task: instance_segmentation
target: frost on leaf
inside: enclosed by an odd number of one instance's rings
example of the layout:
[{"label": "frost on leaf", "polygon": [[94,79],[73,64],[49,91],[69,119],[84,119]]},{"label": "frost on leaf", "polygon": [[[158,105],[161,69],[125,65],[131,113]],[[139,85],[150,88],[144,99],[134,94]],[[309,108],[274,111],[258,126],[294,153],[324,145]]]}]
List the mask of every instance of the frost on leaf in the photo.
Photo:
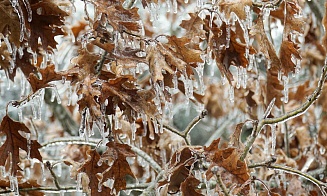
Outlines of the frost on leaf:
[{"label": "frost on leaf", "polygon": [[130,177],[136,178],[135,177],[131,169],[129,164],[126,159],[128,157],[135,157],[135,155],[130,146],[125,144],[121,144],[114,142],[108,142],[107,145],[107,150],[102,154],[101,158],[102,160],[106,160],[110,163],[112,163],[110,169],[102,176],[106,179],[110,179],[109,178],[114,180],[113,188],[115,189],[117,193],[121,190],[125,190],[126,188],[126,179],[127,175],[132,176]]},{"label": "frost on leaf", "polygon": [[19,131],[26,133],[30,133],[29,129],[22,123],[12,120],[7,114],[2,120],[0,127],[0,133],[4,133],[6,136],[6,140],[4,144],[0,148],[0,165],[5,167],[6,160],[12,162],[11,167],[11,174],[16,175],[17,171],[22,169],[18,165],[19,161],[20,163],[19,148],[27,152],[30,151],[30,158],[35,158],[42,162],[42,158],[38,149],[42,146],[35,140],[31,140],[30,147],[28,145],[27,139],[22,136]]},{"label": "frost on leaf", "polygon": [[[100,160],[100,156],[96,150],[88,150],[87,152],[88,158],[84,163],[78,170],[78,172],[85,172],[89,179],[89,187],[91,190],[91,195],[103,195],[103,196],[107,195],[111,196],[111,189],[103,185],[102,184],[102,182],[104,182],[107,180],[104,176],[100,181],[97,174],[102,174],[109,166],[105,163],[103,162],[100,166],[99,162]],[[99,183],[100,183],[102,187],[100,188],[101,192],[99,192]]]},{"label": "frost on leaf", "polygon": [[217,174],[213,171],[213,167],[218,166],[219,170],[218,171],[222,177],[222,179],[229,179],[223,182],[227,188],[235,183],[237,186],[233,190],[233,194],[239,194],[237,193],[247,194],[249,190],[249,185],[244,185],[250,178],[250,177],[246,163],[240,160],[240,152],[237,148],[231,147],[220,149],[218,147],[220,140],[221,139],[217,139],[212,142],[209,147],[204,147],[204,152],[207,156],[207,158],[210,163],[209,169],[207,170],[206,175],[207,180],[209,180]]}]

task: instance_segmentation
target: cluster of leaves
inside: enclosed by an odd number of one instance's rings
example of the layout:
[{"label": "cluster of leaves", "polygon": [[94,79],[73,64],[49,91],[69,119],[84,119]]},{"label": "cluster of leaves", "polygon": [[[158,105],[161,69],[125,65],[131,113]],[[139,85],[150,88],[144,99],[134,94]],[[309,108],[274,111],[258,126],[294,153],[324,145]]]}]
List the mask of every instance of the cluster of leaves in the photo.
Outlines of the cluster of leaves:
[{"label": "cluster of leaves", "polygon": [[[85,1],[84,17],[76,17],[76,8],[71,2],[46,0],[0,0],[0,68],[5,74],[9,83],[20,81],[21,96],[6,103],[6,112],[0,126],[0,194],[14,191],[29,195],[42,195],[47,191],[81,191],[95,195],[117,195],[131,190],[135,194],[150,194],[215,195],[250,195],[256,193],[263,195],[292,195],[326,194],[325,174],[327,138],[325,88],[322,92],[327,68],[323,69],[321,78],[317,77],[327,52],[327,36],[321,26],[327,29],[327,10],[320,11],[319,2],[312,3],[301,0],[281,0],[259,3],[248,0],[226,0],[189,2],[175,1],[154,1],[142,0],[140,4],[132,0],[95,0]],[[185,114],[188,125],[184,126],[172,122],[172,117],[180,112],[175,108],[184,105],[189,109],[200,108],[201,114],[192,120],[190,115]],[[164,22],[178,25],[165,32],[155,24]],[[45,115],[41,114],[43,100],[51,111]],[[158,16],[162,9],[171,10],[161,18],[170,18],[166,22]],[[198,122],[202,129],[196,128],[189,134]],[[64,146],[62,151],[52,146]],[[212,124],[218,120],[218,129]],[[281,170],[293,175],[276,172]],[[64,188],[63,183],[73,185]],[[37,118],[22,118],[30,115]],[[202,142],[199,138],[205,138],[206,142]],[[302,181],[298,176],[310,181]]]}]

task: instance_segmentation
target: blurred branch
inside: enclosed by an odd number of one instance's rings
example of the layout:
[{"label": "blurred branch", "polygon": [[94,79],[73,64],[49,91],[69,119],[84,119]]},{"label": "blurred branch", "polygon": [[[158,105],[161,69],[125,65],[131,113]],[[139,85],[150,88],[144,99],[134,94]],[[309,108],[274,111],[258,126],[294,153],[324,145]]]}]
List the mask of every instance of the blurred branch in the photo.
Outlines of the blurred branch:
[{"label": "blurred branch", "polygon": [[284,122],[291,119],[301,115],[305,113],[310,106],[318,99],[323,88],[323,85],[326,79],[327,71],[327,59],[326,57],[325,61],[320,78],[318,82],[318,85],[312,95],[311,94],[307,100],[307,101],[297,108],[278,117],[272,118],[264,118],[258,121],[257,122],[254,127],[252,133],[249,137],[246,144],[244,151],[240,158],[242,161],[246,158],[247,154],[250,150],[256,138],[260,133],[260,132],[265,125],[273,124],[278,123]]},{"label": "blurred branch", "polygon": [[51,93],[52,95],[51,89],[46,88],[45,90],[44,99],[45,103],[48,104],[54,115],[62,125],[64,131],[73,136],[78,135],[78,133],[77,131],[79,128],[78,124],[72,119],[71,115],[63,105],[58,103],[56,99],[52,102],[51,99]]}]

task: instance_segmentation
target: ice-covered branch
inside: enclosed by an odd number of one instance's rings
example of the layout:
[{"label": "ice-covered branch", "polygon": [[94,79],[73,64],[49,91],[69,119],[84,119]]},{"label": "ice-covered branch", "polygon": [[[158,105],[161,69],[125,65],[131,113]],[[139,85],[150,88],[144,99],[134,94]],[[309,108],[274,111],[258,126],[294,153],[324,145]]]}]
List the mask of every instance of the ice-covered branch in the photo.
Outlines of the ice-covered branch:
[{"label": "ice-covered branch", "polygon": [[249,137],[246,144],[243,154],[241,156],[241,160],[243,160],[246,158],[247,154],[251,148],[256,138],[259,134],[262,129],[265,125],[280,123],[284,122],[291,119],[299,116],[305,113],[310,106],[318,99],[323,88],[323,85],[326,79],[327,71],[327,59],[326,57],[325,61],[320,78],[318,82],[318,85],[314,92],[308,97],[307,101],[297,108],[278,117],[272,118],[264,118],[258,121],[255,125],[252,133]]},{"label": "ice-covered branch", "polygon": [[259,7],[262,8],[260,7],[269,8],[274,8],[279,6],[283,1],[284,0],[273,0],[275,1],[261,2],[254,1],[252,5],[255,7]]},{"label": "ice-covered branch", "polygon": [[269,168],[281,171],[292,174],[294,174],[306,179],[311,182],[318,186],[324,196],[326,196],[327,194],[325,190],[323,190],[327,188],[327,184],[318,180],[310,175],[307,174],[296,169],[281,165],[273,164],[272,164],[268,162],[262,162],[264,163],[252,164],[254,165],[249,165],[248,168],[252,168],[263,167]]}]

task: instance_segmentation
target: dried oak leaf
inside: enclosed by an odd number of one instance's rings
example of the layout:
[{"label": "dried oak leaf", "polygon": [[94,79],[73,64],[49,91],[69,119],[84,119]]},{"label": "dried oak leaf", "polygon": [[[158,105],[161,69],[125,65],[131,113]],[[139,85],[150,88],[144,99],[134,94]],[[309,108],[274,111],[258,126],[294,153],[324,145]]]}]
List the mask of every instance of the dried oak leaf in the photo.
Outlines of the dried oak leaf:
[{"label": "dried oak leaf", "polygon": [[158,115],[158,109],[154,103],[153,105],[153,99],[155,96],[153,90],[146,90],[138,89],[135,83],[134,77],[126,75],[126,76],[121,77],[113,79],[109,79],[107,82],[102,82],[102,93],[100,98],[100,102],[105,102],[103,101],[107,99],[109,103],[106,109],[106,114],[114,114],[114,106],[116,105],[128,116],[130,120],[135,120],[131,112],[134,111],[141,114],[145,114],[149,117],[154,117]]},{"label": "dried oak leaf", "polygon": [[20,34],[21,30],[20,27],[20,22],[19,18],[17,14],[12,6],[11,1],[7,0],[3,0],[1,1],[0,2],[0,33],[1,33],[5,36],[9,36],[9,41],[17,46],[21,45],[20,44]]},{"label": "dried oak leaf", "polygon": [[200,181],[194,177],[192,176],[188,176],[185,180],[185,181],[181,183],[181,191],[183,196],[201,196],[204,194],[199,193],[196,189],[196,188],[200,183]]},{"label": "dried oak leaf", "polygon": [[42,146],[36,141],[38,140],[30,140],[30,150],[29,148],[27,139],[21,136],[22,135],[18,132],[21,131],[26,133],[30,133],[29,129],[23,123],[12,120],[7,114],[2,120],[0,127],[0,133],[4,133],[6,136],[6,140],[4,144],[0,147],[0,165],[5,166],[6,160],[7,160],[12,162],[12,166],[11,173],[16,176],[17,171],[22,169],[17,165],[20,161],[19,153],[19,149],[21,149],[27,152],[29,151],[30,152],[30,156],[31,158],[35,158],[42,162],[42,158],[38,149]]},{"label": "dried oak leaf", "polygon": [[[240,160],[240,151],[236,148],[230,147],[223,149],[218,149],[218,145],[220,141],[220,137],[219,139],[215,140],[211,143],[209,147],[204,147],[204,153],[206,156],[208,161],[211,163],[208,170],[207,169],[206,175],[207,181],[216,174],[210,169],[216,166],[223,168],[228,173],[222,173],[222,178],[224,179],[224,175],[230,176],[228,182],[224,182],[226,186],[228,186],[234,183],[238,186],[233,190],[240,193],[240,191],[244,194],[248,193],[250,186],[248,185],[243,186],[245,182],[250,179],[250,177],[246,163]],[[233,194],[238,194],[234,192]]]},{"label": "dried oak leaf", "polygon": [[221,11],[225,13],[227,19],[230,19],[232,13],[235,13],[238,17],[239,19],[244,20],[246,19],[247,15],[245,10],[245,6],[250,6],[252,5],[252,1],[250,0],[222,0],[217,2],[219,6]]},{"label": "dried oak leaf", "polygon": [[140,17],[138,13],[138,8],[127,9],[123,9],[122,2],[118,1],[107,1],[101,0],[99,1],[94,1],[94,2],[96,9],[96,16],[100,17],[102,14],[106,14],[105,20],[115,29],[113,30],[118,30],[119,32],[126,31],[130,32],[132,31],[136,32],[140,31],[142,27],[140,22]]},{"label": "dried oak leaf", "polygon": [[50,87],[51,85],[48,83],[54,81],[62,80],[62,75],[56,72],[55,70],[55,66],[52,64],[43,69],[40,69],[39,72],[41,74],[41,78],[40,78],[36,75],[32,73],[30,73],[28,80],[32,88],[33,92],[35,92],[42,88]]},{"label": "dried oak leaf", "polygon": [[[200,37],[198,38],[205,39],[206,37],[206,33],[203,29],[203,27],[204,21],[197,15],[199,14],[193,13],[189,13],[189,14],[191,18],[188,20],[183,20],[181,24],[180,23],[180,27],[184,28],[186,30],[186,34],[185,36],[189,38],[193,39],[196,37]],[[192,39],[191,41],[193,41]]]},{"label": "dried oak leaf", "polygon": [[[60,35],[65,35],[61,27],[61,26],[65,25],[63,21],[65,16],[68,16],[68,13],[61,9],[58,4],[54,1],[50,0],[31,0],[32,17],[32,21],[25,24],[30,31],[30,36],[28,40],[29,44],[33,51],[37,51],[38,47],[38,41],[40,38],[43,50],[48,50],[49,45],[52,48],[56,48],[57,43],[54,38],[55,36]],[[65,6],[62,1],[60,6]]]},{"label": "dried oak leaf", "polygon": [[194,163],[195,163],[197,158],[195,155],[196,154],[202,150],[202,148],[190,147],[185,147],[181,149],[180,149],[174,153],[169,163],[167,175],[168,177],[169,175],[168,179],[162,180],[164,181],[159,182],[159,187],[163,186],[168,184],[168,192],[175,193],[179,191],[180,191],[181,183],[184,182],[187,177],[190,176],[190,169]]},{"label": "dried oak leaf", "polygon": [[226,30],[227,26],[224,21],[220,27],[215,27],[209,28],[209,25],[207,24],[209,21],[207,20],[206,28],[210,30],[208,41],[208,50],[213,53],[214,58],[221,73],[225,75],[229,82],[233,81],[233,76],[229,69],[231,65],[237,66],[237,67],[241,66],[246,68],[249,62],[246,55],[248,49],[249,54],[255,54],[255,49],[251,46],[247,46],[244,42],[244,38],[243,33],[244,33],[238,21],[235,22],[235,31],[229,27],[230,31],[229,47],[227,49],[228,43],[226,37],[227,33]]},{"label": "dried oak leaf", "polygon": [[287,76],[289,72],[294,72],[295,70],[296,65],[295,64],[292,60],[294,58],[299,60],[302,58],[301,57],[298,50],[299,50],[298,43],[297,45],[296,40],[291,40],[291,35],[296,33],[301,34],[304,32],[305,21],[304,21],[303,17],[299,17],[302,11],[300,6],[295,2],[288,1],[286,4],[286,8],[285,23],[283,34],[283,39],[280,50],[279,55],[282,66],[283,72],[283,74]]},{"label": "dried oak leaf", "polygon": [[98,164],[100,160],[100,156],[98,152],[95,150],[88,150],[87,153],[88,158],[84,163],[77,171],[86,173],[89,179],[89,187],[91,190],[91,195],[96,195],[111,196],[111,189],[107,187],[102,185],[101,192],[97,191],[99,190],[99,182],[104,182],[109,179],[103,176],[103,177],[101,181],[98,179],[97,174],[102,174],[105,170],[109,168],[109,167],[104,161],[101,165],[99,164]]},{"label": "dried oak leaf", "polygon": [[109,178],[114,180],[113,188],[115,189],[117,193],[121,190],[125,190],[126,188],[126,176],[128,175],[134,178],[136,178],[131,170],[130,166],[126,159],[128,157],[135,157],[135,153],[132,151],[130,146],[126,144],[121,144],[114,142],[108,142],[107,145],[107,150],[102,154],[101,159],[104,160],[108,160],[109,162],[113,162],[113,163],[110,168],[103,176],[105,179],[109,179]]}]

